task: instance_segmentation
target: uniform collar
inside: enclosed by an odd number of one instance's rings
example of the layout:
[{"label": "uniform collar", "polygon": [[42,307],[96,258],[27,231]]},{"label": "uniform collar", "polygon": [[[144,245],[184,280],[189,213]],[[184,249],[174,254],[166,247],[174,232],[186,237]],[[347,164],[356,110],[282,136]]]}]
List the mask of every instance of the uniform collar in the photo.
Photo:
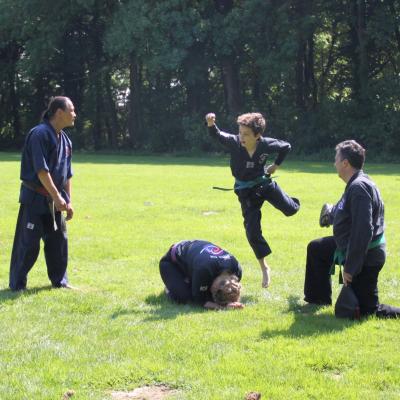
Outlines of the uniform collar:
[{"label": "uniform collar", "polygon": [[348,182],[346,186],[346,190],[347,190],[349,186],[350,186],[352,182],[360,176],[364,174],[363,170],[361,170],[363,169],[359,170],[353,174],[353,175]]},{"label": "uniform collar", "polygon": [[43,120],[43,122],[51,131],[56,142],[58,142],[60,139],[63,133],[63,129],[62,131],[61,129],[59,134],[57,134],[54,128],[49,121],[45,120]]}]

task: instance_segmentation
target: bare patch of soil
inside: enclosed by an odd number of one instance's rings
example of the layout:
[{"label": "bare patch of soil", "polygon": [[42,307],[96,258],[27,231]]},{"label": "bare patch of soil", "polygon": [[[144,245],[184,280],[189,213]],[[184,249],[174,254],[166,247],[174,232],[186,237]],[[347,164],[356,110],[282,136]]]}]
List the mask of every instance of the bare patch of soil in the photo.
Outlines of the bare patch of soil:
[{"label": "bare patch of soil", "polygon": [[165,385],[158,385],[156,386],[146,386],[134,389],[135,390],[127,392],[123,391],[112,391],[111,396],[113,400],[160,400],[167,399],[171,396],[178,393],[178,390],[172,389]]}]

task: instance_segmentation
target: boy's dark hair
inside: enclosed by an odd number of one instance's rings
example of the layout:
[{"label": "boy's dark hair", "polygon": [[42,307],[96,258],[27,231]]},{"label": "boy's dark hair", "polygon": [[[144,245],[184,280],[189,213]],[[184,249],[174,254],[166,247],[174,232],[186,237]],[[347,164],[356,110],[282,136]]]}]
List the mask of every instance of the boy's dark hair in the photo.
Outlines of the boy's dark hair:
[{"label": "boy's dark hair", "polygon": [[365,161],[365,149],[359,144],[354,140],[347,140],[338,144],[335,149],[339,156],[341,160],[347,159],[352,167],[359,170],[362,169]]},{"label": "boy's dark hair", "polygon": [[51,97],[47,108],[42,114],[42,120],[48,121],[49,120],[53,117],[58,109],[62,109],[64,112],[67,108],[67,101],[71,101],[68,97],[62,96],[58,96],[54,97]]},{"label": "boy's dark hair", "polygon": [[255,135],[260,134],[264,132],[266,125],[266,121],[264,117],[263,117],[261,113],[248,113],[240,115],[237,119],[237,124],[245,126],[249,128],[253,131]]},{"label": "boy's dark hair", "polygon": [[215,303],[223,306],[229,303],[239,301],[240,297],[240,288],[241,288],[240,284],[233,286],[232,281],[238,284],[238,278],[234,275],[227,275],[225,279],[220,282],[217,289],[212,294],[213,299]]}]

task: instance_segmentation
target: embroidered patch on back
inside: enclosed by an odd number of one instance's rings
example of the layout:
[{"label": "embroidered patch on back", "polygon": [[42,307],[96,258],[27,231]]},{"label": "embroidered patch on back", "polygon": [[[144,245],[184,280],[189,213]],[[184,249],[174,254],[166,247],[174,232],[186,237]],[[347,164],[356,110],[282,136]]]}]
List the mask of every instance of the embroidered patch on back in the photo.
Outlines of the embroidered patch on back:
[{"label": "embroidered patch on back", "polygon": [[224,250],[217,246],[213,245],[207,245],[201,250],[200,254],[204,252],[205,250],[208,254],[212,255],[216,255],[215,256],[223,254]]},{"label": "embroidered patch on back", "polygon": [[33,230],[34,228],[34,224],[29,222],[27,224],[27,229]]}]

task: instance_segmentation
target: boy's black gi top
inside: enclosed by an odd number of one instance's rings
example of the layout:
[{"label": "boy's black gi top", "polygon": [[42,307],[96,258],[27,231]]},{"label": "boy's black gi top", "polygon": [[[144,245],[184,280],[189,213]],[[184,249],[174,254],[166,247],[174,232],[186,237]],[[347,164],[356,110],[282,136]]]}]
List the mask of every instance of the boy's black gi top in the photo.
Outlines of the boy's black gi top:
[{"label": "boy's black gi top", "polygon": [[250,157],[245,147],[242,146],[240,142],[239,136],[220,131],[215,125],[208,128],[211,136],[215,138],[230,151],[231,156],[230,163],[232,174],[236,179],[243,181],[250,181],[264,175],[264,165],[266,164],[267,158],[271,153],[278,154],[274,162],[276,165],[280,165],[291,148],[289,143],[281,140],[265,137],[260,138],[255,152],[252,157]]},{"label": "boy's black gi top", "polygon": [[384,233],[384,205],[377,187],[365,173],[361,170],[354,174],[347,184],[345,191],[340,201],[336,204],[334,213],[333,226],[333,231],[336,244],[339,250],[345,251],[346,258],[344,271],[354,276],[361,272],[363,265],[367,265],[372,266],[384,263],[385,259],[385,245],[381,244],[377,247],[372,249],[368,249],[370,242],[375,240]]},{"label": "boy's black gi top", "polygon": [[193,301],[202,304],[211,299],[209,290],[214,279],[223,272],[228,272],[237,276],[240,281],[242,274],[242,270],[240,265],[234,256],[217,246],[207,241],[199,240],[184,241],[174,244],[176,260],[178,264],[186,276],[190,278],[192,286],[192,293]]}]

